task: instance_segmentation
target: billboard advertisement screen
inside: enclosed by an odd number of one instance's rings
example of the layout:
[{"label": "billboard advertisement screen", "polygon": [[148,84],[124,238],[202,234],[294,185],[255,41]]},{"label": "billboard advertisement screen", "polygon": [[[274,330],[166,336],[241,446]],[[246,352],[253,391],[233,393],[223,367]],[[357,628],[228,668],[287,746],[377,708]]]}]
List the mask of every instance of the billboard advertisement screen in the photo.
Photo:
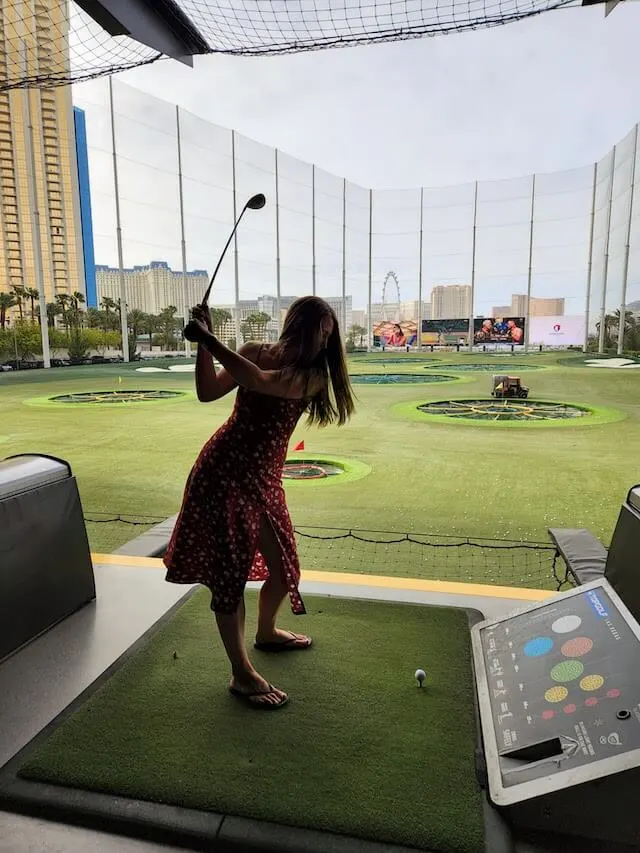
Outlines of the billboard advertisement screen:
[{"label": "billboard advertisement screen", "polygon": [[539,345],[564,347],[573,346],[582,346],[585,338],[585,317],[580,315],[536,317],[530,318],[529,336],[531,345],[535,346]]},{"label": "billboard advertisement screen", "polygon": [[491,343],[495,344],[524,345],[525,341],[525,317],[501,317],[499,318],[474,318],[474,344],[482,344]]},{"label": "billboard advertisement screen", "polygon": [[426,345],[453,346],[459,344],[467,345],[469,332],[469,319],[451,319],[423,320],[422,325],[421,344]]},{"label": "billboard advertisement screen", "polygon": [[415,346],[417,341],[417,325],[415,321],[381,321],[373,326],[373,345],[388,348],[404,349],[408,346]]}]

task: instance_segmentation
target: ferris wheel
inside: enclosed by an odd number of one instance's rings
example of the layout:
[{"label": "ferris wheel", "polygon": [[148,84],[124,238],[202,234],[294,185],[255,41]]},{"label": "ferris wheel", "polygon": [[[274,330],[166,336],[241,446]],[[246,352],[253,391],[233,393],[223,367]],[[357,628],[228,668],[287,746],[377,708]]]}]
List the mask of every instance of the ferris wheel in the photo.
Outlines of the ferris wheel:
[{"label": "ferris wheel", "polygon": [[400,319],[401,299],[398,275],[393,271],[388,271],[383,282],[379,321],[393,321],[398,322]]}]

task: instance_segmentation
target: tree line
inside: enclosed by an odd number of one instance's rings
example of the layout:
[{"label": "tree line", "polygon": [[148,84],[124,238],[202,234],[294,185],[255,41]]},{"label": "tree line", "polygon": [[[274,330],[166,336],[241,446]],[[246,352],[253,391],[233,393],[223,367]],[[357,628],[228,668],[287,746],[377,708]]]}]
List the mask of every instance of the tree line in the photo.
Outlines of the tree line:
[{"label": "tree line", "polygon": [[[102,356],[108,350],[122,349],[121,326],[121,302],[110,297],[103,297],[99,308],[85,308],[85,296],[77,291],[71,294],[56,294],[55,301],[46,305],[47,324],[51,357],[59,357],[65,350],[71,360],[83,360],[93,351]],[[8,292],[0,292],[0,360],[17,358],[23,362],[42,354],[40,306],[38,289],[15,286]],[[177,307],[170,305],[154,315],[134,308],[127,311],[127,321],[130,357],[135,357],[139,341],[147,336],[150,350],[154,345],[166,351],[176,350],[179,344],[177,333],[182,331],[183,319],[177,316]],[[243,340],[265,340],[270,317],[265,312],[253,312],[241,321],[241,333]],[[235,335],[230,334],[231,312],[225,309],[212,308],[211,315],[214,334],[232,347],[236,347]],[[15,307],[17,315],[9,325],[9,311]]]}]

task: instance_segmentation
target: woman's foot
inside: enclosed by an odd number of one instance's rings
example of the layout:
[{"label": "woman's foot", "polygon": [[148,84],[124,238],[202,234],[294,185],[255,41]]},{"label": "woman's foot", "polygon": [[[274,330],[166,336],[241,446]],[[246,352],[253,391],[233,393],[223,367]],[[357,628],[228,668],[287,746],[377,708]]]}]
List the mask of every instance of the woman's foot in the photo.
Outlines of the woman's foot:
[{"label": "woman's foot", "polygon": [[264,678],[255,672],[234,676],[232,678],[229,687],[230,692],[250,705],[255,706],[273,708],[282,707],[288,700],[287,694],[267,682]]},{"label": "woman's foot", "polygon": [[290,651],[294,650],[307,649],[312,645],[312,641],[310,637],[290,631],[275,628],[270,634],[258,634],[256,637],[255,648],[262,651],[273,652]]}]

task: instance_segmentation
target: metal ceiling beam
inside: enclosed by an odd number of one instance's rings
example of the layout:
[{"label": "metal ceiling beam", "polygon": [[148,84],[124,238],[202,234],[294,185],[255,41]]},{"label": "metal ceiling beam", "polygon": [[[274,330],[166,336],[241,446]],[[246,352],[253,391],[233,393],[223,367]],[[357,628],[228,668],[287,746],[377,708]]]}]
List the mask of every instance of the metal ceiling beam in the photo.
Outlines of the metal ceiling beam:
[{"label": "metal ceiling beam", "polygon": [[75,0],[76,4],[112,36],[127,36],[189,66],[193,66],[193,56],[210,52],[210,47],[206,40],[175,0]]}]

